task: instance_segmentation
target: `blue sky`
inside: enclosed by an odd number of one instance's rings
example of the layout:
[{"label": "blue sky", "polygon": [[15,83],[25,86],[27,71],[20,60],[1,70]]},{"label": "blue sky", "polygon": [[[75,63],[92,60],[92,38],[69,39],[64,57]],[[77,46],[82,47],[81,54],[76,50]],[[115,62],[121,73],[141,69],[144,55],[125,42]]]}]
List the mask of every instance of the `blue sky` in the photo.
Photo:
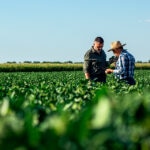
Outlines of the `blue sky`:
[{"label": "blue sky", "polygon": [[120,40],[123,44],[126,43],[125,48],[133,54],[136,60],[146,61],[150,60],[150,8],[149,10],[150,0],[128,0],[124,1],[118,0],[78,0],[74,1],[68,0],[57,0],[53,1],[49,0],[0,0],[0,63],[11,61],[21,62],[26,61],[60,61],[62,62],[70,60],[74,62],[81,62],[86,51],[92,46],[94,38],[97,36],[102,36],[105,42],[104,47],[108,58],[112,56],[112,52],[108,53],[107,51],[110,47],[110,43],[113,41]]}]

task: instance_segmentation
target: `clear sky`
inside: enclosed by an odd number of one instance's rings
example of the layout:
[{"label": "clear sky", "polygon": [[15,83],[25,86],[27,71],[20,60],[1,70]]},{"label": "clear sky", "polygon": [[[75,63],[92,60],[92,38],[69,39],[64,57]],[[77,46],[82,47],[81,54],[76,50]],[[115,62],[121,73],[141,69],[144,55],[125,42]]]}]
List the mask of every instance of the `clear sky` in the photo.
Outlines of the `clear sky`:
[{"label": "clear sky", "polygon": [[108,58],[112,56],[112,53],[107,51],[110,47],[110,43],[113,41],[120,40],[122,44],[126,43],[125,48],[135,56],[136,60],[146,61],[150,60],[150,0],[75,0],[0,0],[0,63],[11,61],[21,62],[26,61],[60,61],[62,62],[66,61],[81,62],[86,51],[92,46],[94,38],[97,36],[102,36],[105,42],[104,47]]}]

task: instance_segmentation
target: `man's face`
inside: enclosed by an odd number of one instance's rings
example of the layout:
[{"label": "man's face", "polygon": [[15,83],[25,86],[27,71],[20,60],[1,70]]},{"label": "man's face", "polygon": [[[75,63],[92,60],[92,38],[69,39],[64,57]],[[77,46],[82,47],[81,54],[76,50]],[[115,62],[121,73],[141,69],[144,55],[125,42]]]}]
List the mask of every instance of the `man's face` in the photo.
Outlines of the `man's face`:
[{"label": "man's face", "polygon": [[99,50],[101,50],[102,49],[104,44],[96,41],[94,43],[94,49]]},{"label": "man's face", "polygon": [[113,50],[113,54],[117,57],[119,57],[120,53],[121,53],[121,49],[119,48]]}]

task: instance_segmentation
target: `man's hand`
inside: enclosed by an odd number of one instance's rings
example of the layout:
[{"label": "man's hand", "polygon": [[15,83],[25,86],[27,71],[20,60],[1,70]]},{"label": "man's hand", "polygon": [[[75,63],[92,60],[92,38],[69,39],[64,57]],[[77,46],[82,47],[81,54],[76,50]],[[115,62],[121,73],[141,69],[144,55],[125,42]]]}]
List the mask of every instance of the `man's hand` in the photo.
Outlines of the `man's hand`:
[{"label": "man's hand", "polygon": [[113,71],[112,69],[106,69],[105,72],[106,74],[110,74],[114,72]]}]

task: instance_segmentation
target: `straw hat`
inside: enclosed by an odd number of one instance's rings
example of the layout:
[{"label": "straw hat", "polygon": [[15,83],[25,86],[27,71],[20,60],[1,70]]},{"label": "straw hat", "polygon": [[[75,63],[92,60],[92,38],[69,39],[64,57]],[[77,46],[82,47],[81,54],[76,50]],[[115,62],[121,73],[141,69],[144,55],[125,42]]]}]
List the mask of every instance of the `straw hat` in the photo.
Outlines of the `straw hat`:
[{"label": "straw hat", "polygon": [[112,48],[108,50],[108,52],[121,47],[125,46],[127,44],[121,44],[121,42],[119,41],[114,41],[116,42],[112,42],[110,47]]}]

